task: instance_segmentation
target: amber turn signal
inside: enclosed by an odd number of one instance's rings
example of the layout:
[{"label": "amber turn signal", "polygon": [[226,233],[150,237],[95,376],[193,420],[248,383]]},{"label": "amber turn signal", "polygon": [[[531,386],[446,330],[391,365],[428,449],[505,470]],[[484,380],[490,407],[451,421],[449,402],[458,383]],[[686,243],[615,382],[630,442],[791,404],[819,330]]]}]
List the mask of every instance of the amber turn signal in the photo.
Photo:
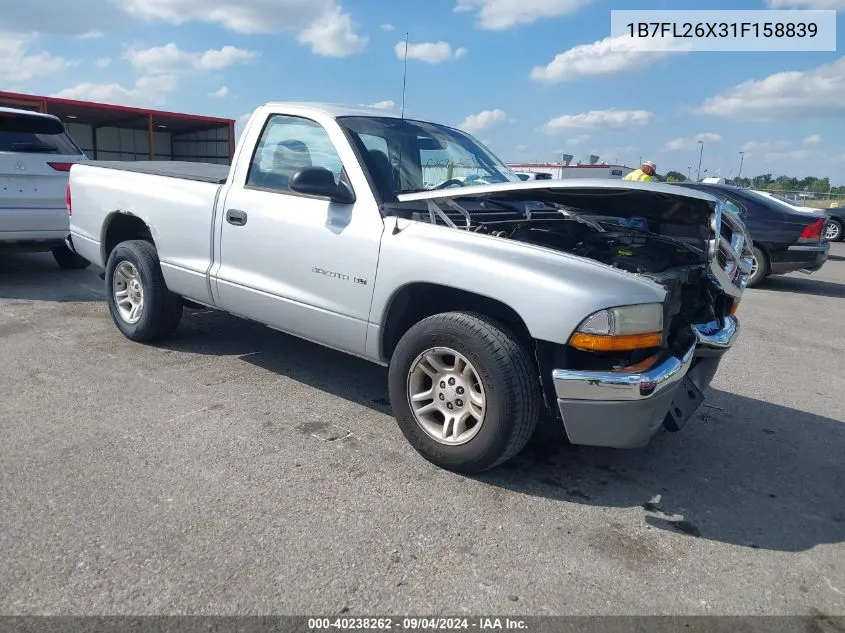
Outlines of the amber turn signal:
[{"label": "amber turn signal", "polygon": [[644,349],[659,347],[662,342],[662,332],[656,332],[632,335],[605,335],[577,332],[571,336],[569,344],[574,348],[585,351],[611,352]]},{"label": "amber turn signal", "polygon": [[734,299],[730,310],[730,315],[733,316],[737,313],[739,305],[739,301]]}]

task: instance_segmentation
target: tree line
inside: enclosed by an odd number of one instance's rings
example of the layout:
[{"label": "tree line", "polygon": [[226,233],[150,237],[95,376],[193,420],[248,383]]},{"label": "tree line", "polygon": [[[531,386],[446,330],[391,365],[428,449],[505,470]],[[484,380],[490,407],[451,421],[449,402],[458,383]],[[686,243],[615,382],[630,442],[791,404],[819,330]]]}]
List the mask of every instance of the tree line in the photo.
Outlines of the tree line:
[{"label": "tree line", "polygon": [[[731,183],[736,186],[771,191],[802,192],[824,193],[845,194],[845,186],[832,187],[829,178],[806,177],[801,179],[794,177],[782,175],[775,178],[769,173],[749,178],[745,177],[732,179]],[[677,171],[669,171],[663,176],[658,175],[658,180],[666,182],[684,182],[689,180],[685,175]]]}]

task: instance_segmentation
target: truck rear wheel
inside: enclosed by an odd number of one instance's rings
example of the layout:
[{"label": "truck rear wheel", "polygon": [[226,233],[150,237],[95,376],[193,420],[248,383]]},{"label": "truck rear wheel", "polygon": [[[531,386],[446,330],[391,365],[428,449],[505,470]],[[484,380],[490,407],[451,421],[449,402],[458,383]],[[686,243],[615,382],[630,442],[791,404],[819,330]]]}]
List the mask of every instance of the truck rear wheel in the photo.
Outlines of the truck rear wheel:
[{"label": "truck rear wheel", "polygon": [[439,467],[458,472],[469,473],[484,471],[501,464],[516,455],[528,442],[538,422],[540,397],[537,373],[528,353],[519,341],[500,324],[480,314],[452,312],[435,315],[418,322],[400,340],[392,356],[389,373],[390,399],[399,427],[412,446],[425,458]]},{"label": "truck rear wheel", "polygon": [[177,328],[182,316],[182,300],[167,289],[154,245],[141,239],[118,243],[108,258],[105,275],[107,300],[112,317],[119,330],[129,339],[140,342],[149,342],[161,339],[173,333]]}]

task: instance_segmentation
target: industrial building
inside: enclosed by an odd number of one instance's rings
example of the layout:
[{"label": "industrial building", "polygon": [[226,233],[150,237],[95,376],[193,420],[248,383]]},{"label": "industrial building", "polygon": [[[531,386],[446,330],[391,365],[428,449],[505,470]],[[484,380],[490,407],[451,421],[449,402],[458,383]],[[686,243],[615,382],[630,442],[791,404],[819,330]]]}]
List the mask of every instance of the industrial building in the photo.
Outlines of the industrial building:
[{"label": "industrial building", "polygon": [[0,91],[0,106],[32,110],[57,116],[64,122],[68,131],[89,159],[129,161],[145,160],[182,161],[230,164],[234,153],[235,136],[233,119],[211,117],[99,103]]}]

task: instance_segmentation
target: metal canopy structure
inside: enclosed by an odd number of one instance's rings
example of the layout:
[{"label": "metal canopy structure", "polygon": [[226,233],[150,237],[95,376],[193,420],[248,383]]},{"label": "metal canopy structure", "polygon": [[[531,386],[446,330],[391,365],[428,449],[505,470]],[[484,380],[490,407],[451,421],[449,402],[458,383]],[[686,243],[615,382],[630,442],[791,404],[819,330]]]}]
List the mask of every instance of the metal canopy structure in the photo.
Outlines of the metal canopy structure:
[{"label": "metal canopy structure", "polygon": [[235,120],[231,119],[187,114],[124,106],[0,91],[0,106],[28,109],[57,116],[64,122],[69,132],[89,157],[95,160],[179,160],[231,164],[234,151],[234,130]]}]

